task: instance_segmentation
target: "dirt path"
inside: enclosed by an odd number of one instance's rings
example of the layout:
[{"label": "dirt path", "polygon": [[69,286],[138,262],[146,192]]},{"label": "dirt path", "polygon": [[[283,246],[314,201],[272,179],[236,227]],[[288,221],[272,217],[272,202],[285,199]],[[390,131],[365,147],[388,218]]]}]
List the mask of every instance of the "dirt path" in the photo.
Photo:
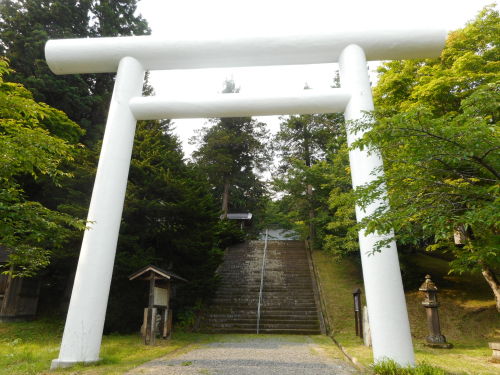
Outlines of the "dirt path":
[{"label": "dirt path", "polygon": [[332,358],[324,354],[325,350],[323,346],[316,343],[307,336],[280,337],[272,336],[258,338],[249,338],[212,343],[173,357],[167,357],[154,360],[129,371],[126,375],[204,375],[313,375],[334,374],[343,375],[358,374],[357,370],[341,359]]}]

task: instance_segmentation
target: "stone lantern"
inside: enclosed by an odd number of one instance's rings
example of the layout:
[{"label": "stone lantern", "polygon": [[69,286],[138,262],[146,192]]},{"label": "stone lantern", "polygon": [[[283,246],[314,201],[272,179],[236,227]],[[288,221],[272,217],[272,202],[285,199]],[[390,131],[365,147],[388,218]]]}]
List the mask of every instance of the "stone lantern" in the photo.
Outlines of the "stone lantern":
[{"label": "stone lantern", "polygon": [[445,336],[441,334],[439,317],[438,312],[439,303],[437,299],[437,287],[432,281],[430,275],[426,275],[424,283],[420,286],[419,291],[425,292],[425,298],[422,304],[426,309],[426,311],[429,334],[426,339],[426,345],[431,347],[440,348],[451,348],[452,344],[446,342]]}]

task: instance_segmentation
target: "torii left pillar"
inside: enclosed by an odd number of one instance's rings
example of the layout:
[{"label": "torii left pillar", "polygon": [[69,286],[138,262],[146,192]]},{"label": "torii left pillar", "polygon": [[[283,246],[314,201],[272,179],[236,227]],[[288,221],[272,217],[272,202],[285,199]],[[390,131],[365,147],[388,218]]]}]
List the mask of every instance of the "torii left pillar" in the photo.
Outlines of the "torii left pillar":
[{"label": "torii left pillar", "polygon": [[53,360],[50,368],[68,367],[80,362],[89,363],[98,361],[107,304],[114,261],[133,145],[136,124],[136,120],[129,108],[129,100],[142,94],[145,71],[141,64],[132,57],[123,57],[119,63],[112,97],[88,215],[89,230],[85,232],[61,345],[58,359]]}]

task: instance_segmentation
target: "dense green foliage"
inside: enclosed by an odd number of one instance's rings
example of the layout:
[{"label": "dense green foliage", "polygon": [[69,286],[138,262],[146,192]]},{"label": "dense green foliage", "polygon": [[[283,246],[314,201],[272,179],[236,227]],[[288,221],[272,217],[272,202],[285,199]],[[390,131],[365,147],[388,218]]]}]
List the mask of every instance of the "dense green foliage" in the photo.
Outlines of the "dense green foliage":
[{"label": "dense green foliage", "polygon": [[23,0],[19,1],[7,0],[0,3],[0,53],[8,57],[14,70],[6,80],[23,83],[33,94],[35,99],[46,103],[65,112],[71,119],[87,130],[83,143],[93,145],[101,139],[113,86],[113,74],[55,76],[49,69],[45,60],[44,47],[47,39],[108,36],[143,35],[150,32],[144,19],[135,15],[137,0],[118,1],[74,0]]},{"label": "dense green foliage", "polygon": [[[107,329],[124,331],[131,328],[136,329],[146,302],[147,284],[139,281],[131,283],[127,276],[146,264],[154,264],[165,269],[169,269],[187,279],[189,283],[178,283],[175,304],[182,309],[207,301],[215,290],[214,272],[220,261],[222,253],[217,246],[216,228],[219,224],[219,213],[205,178],[198,171],[184,163],[179,142],[170,132],[169,123],[151,122],[140,122],[137,130],[122,223],[108,311]],[[121,314],[124,310],[128,310],[126,315]]]},{"label": "dense green foliage", "polygon": [[39,202],[31,200],[26,195],[23,189],[23,183],[34,182],[38,179],[44,177],[54,185],[59,183],[62,177],[68,174],[63,164],[72,161],[75,153],[74,141],[84,132],[62,112],[42,103],[36,102],[29,91],[19,84],[4,82],[3,77],[9,70],[6,60],[0,58],[0,227],[0,244],[9,250],[9,259],[6,265],[8,272],[18,276],[30,276],[49,263],[50,254],[61,247],[73,229],[84,229],[84,223],[73,217],[50,209]]},{"label": "dense green foliage", "polygon": [[[358,192],[359,203],[365,205],[382,195],[381,186],[387,185],[390,205],[383,206],[364,222],[368,231],[387,231],[394,227],[399,243],[446,251],[453,254],[452,269],[459,272],[480,270],[494,291],[500,308],[500,293],[495,271],[500,266],[499,205],[500,143],[498,124],[500,116],[500,20],[498,11],[489,6],[463,29],[451,33],[440,59],[420,61],[396,61],[384,64],[380,69],[380,80],[375,92],[376,109],[373,127],[357,145],[364,147],[376,147],[383,153],[385,174]],[[463,246],[454,246],[453,233],[462,235]],[[357,124],[358,128],[365,129],[371,124]]]},{"label": "dense green foliage", "polygon": [[[31,105],[38,112],[28,114],[19,106],[2,100],[2,110],[14,118],[29,118],[32,124],[21,129],[16,123],[2,123],[2,131],[8,136],[15,133],[18,147],[12,149],[3,181],[9,184],[9,204],[16,203],[17,211],[1,216],[1,220],[31,227],[30,242],[37,241],[37,248],[24,247],[19,229],[15,232],[6,227],[0,244],[17,249],[17,265],[25,260],[26,275],[49,265],[39,276],[43,276],[41,307],[64,309],[70,292],[81,240],[81,232],[70,227],[84,224],[80,221],[72,221],[74,216],[84,220],[87,212],[107,112],[114,82],[113,74],[55,76],[49,69],[44,58],[44,46],[47,39],[62,38],[134,35],[150,33],[145,20],[135,15],[137,1],[58,0],[54,1],[4,1],[0,5],[0,52],[10,58],[14,71],[2,71],[8,81],[22,83],[33,92],[34,97],[64,111],[67,115],[43,104]],[[219,224],[217,207],[211,193],[212,188],[198,168],[185,164],[178,140],[171,134],[168,121],[139,123],[135,142],[106,323],[106,330],[137,330],[141,320],[146,288],[140,282],[130,283],[127,278],[130,273],[150,263],[174,271],[190,281],[178,287],[174,308],[178,311],[206,300],[214,289],[214,272],[220,260],[220,249],[238,238],[239,230]],[[1,88],[20,91],[22,97],[31,100],[31,95],[17,84],[9,83]],[[145,94],[151,94],[151,89],[145,86]],[[35,146],[42,148],[43,153],[36,151]],[[71,120],[82,126],[84,131]]]},{"label": "dense green foliage", "polygon": [[[120,2],[86,0],[82,1],[68,0],[46,1],[23,0],[0,2],[0,53],[9,58],[12,69],[5,76],[6,81],[21,83],[32,92],[35,100],[44,102],[66,113],[69,118],[79,124],[85,131],[75,125],[67,126],[71,121],[60,116],[51,121],[51,130],[56,135],[73,144],[81,142],[89,147],[73,147],[71,160],[67,159],[64,165],[66,174],[59,177],[57,187],[44,174],[36,179],[17,179],[26,199],[37,202],[54,211],[65,212],[81,219],[85,218],[90,197],[102,132],[113,86],[113,76],[109,74],[56,76],[49,69],[45,61],[44,50],[45,42],[50,38],[64,38],[121,35],[143,34],[149,31],[144,20],[134,15],[136,4],[135,0]],[[71,261],[63,259],[68,256],[76,257],[81,241],[81,233],[73,232],[66,235],[66,245],[58,252],[53,254],[54,268],[51,272],[56,279],[49,283],[61,284],[73,267]],[[60,270],[64,275],[57,275]]]}]

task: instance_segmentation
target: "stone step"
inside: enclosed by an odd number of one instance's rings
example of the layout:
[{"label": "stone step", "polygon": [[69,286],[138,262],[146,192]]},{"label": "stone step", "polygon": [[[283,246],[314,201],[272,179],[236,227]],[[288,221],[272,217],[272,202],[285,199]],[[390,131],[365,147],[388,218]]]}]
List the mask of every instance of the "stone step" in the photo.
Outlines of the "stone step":
[{"label": "stone step", "polygon": [[[315,301],[314,295],[310,294],[290,293],[263,293],[261,301],[265,300],[266,301],[270,302],[274,301],[278,303],[281,301],[306,301],[310,303]],[[253,295],[243,294],[244,295],[230,293],[228,294],[219,294],[215,296],[212,300],[212,304],[239,302],[237,301],[253,302],[257,303],[259,300],[259,296],[257,292]]]},{"label": "stone step", "polygon": [[[312,314],[317,315],[317,309],[310,307],[306,308],[302,307],[296,307],[292,309],[287,309],[280,306],[278,307],[266,307],[261,309],[262,316],[265,316],[266,314],[283,315]],[[257,306],[252,307],[248,307],[214,306],[209,313],[214,314],[226,314],[230,315],[239,314],[256,313],[257,309]]]},{"label": "stone step", "polygon": [[[289,313],[291,314],[261,314],[261,321],[273,320],[284,321],[288,320],[299,321],[306,321],[317,320],[317,314],[318,313],[314,312],[309,314],[300,314],[300,315]],[[208,320],[212,320],[231,319],[235,321],[244,320],[256,321],[257,315],[255,311],[253,314],[247,313],[224,314],[220,314],[212,313],[207,315],[206,318]]]},{"label": "stone step", "polygon": [[[264,293],[260,301],[269,304],[285,302],[294,304],[299,303],[307,303],[305,304],[315,303],[314,296],[303,296],[292,294],[272,295],[268,295]],[[232,303],[236,304],[240,302],[249,303],[257,303],[259,300],[259,296],[257,295],[251,297],[247,295],[242,295],[240,296],[232,294],[230,295],[225,295],[217,296],[212,300],[212,304],[228,303]]]},{"label": "stone step", "polygon": [[239,295],[228,295],[216,296],[212,301],[213,304],[230,303],[236,304],[241,302],[248,303],[257,303],[259,300],[267,304],[278,303],[276,304],[285,303],[315,303],[314,296],[303,296],[292,294],[285,294],[277,295],[279,294],[269,295],[264,293],[261,300],[258,295],[251,297],[247,295],[237,296]]},{"label": "stone step", "polygon": [[[316,311],[316,306],[312,303],[294,303],[270,304],[262,303],[261,306],[261,311],[273,311],[277,310],[290,312],[307,311]],[[238,311],[253,310],[253,309],[257,310],[257,304],[255,304],[240,302],[241,303],[222,306],[222,305],[215,306],[210,310],[216,312]]]},{"label": "stone step", "polygon": [[276,329],[260,328],[259,332],[262,334],[286,334],[307,335],[317,335],[321,334],[320,328],[316,329],[298,329],[294,328],[282,329]]},{"label": "stone step", "polygon": [[[260,334],[279,334],[302,335],[317,335],[321,334],[319,329],[310,330],[312,329],[260,329]],[[247,334],[256,334],[256,329],[231,328],[207,328],[202,329],[202,332],[209,333],[218,333],[222,334],[223,333],[230,334],[234,333]]]},{"label": "stone step", "polygon": [[[291,294],[303,296],[314,295],[312,287],[308,287],[306,286],[299,288],[268,286],[263,288],[262,293],[268,295],[275,295]],[[223,295],[245,295],[251,297],[258,296],[260,291],[259,288],[246,289],[234,288],[228,288],[221,288],[216,292],[216,296]]]},{"label": "stone step", "polygon": [[[280,287],[268,286],[263,288],[263,293],[271,295],[276,294],[283,294],[310,295],[314,295],[312,287],[302,286],[304,287]],[[260,288],[243,289],[237,288],[231,288],[227,287],[225,288],[221,288],[216,292],[216,296],[221,295],[247,295],[251,297],[258,296],[260,292]]]},{"label": "stone step", "polygon": [[[261,322],[258,326],[262,329],[298,329],[315,330],[319,330],[319,322],[308,324],[301,322],[289,322],[281,324],[279,323],[267,323],[265,324]],[[257,322],[249,323],[227,322],[208,322],[210,327],[215,328],[235,328],[248,329],[248,330],[257,328]]]}]

